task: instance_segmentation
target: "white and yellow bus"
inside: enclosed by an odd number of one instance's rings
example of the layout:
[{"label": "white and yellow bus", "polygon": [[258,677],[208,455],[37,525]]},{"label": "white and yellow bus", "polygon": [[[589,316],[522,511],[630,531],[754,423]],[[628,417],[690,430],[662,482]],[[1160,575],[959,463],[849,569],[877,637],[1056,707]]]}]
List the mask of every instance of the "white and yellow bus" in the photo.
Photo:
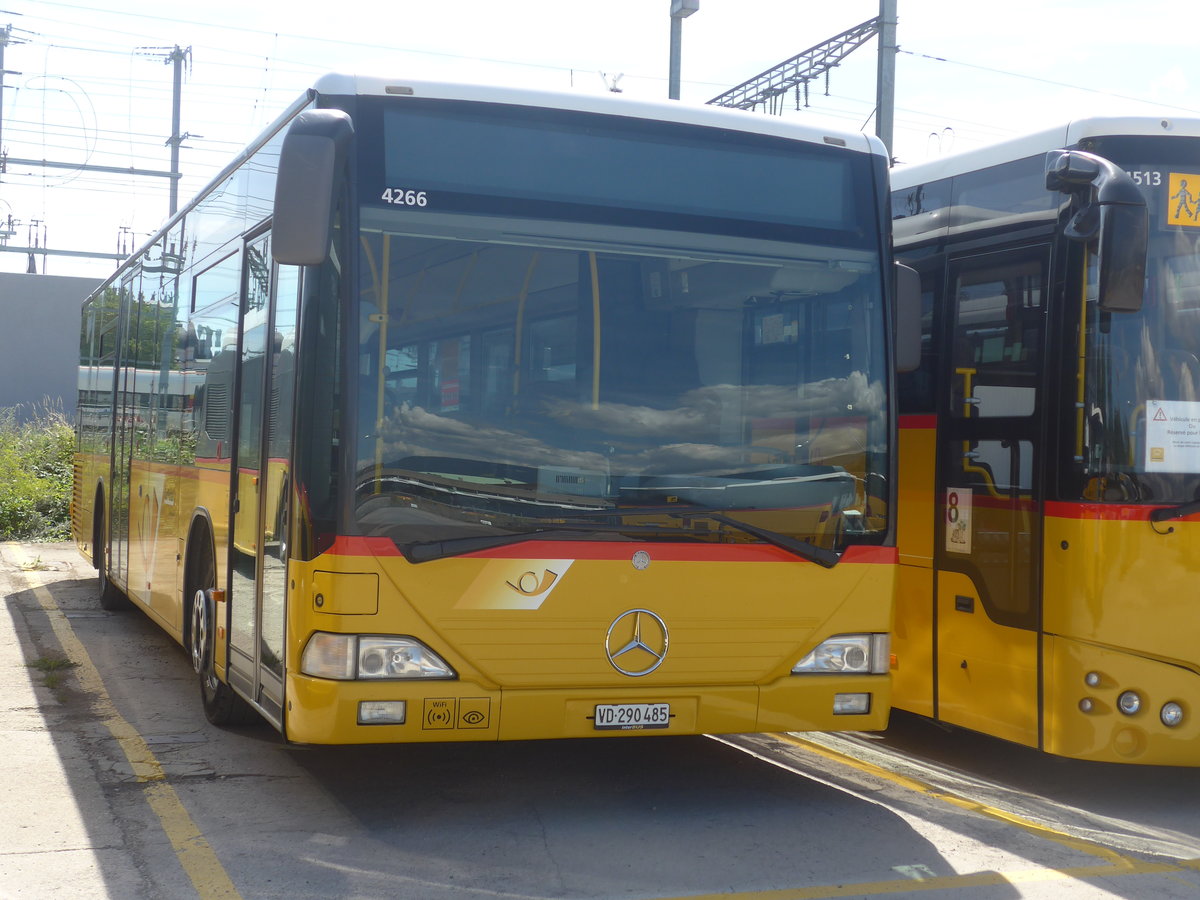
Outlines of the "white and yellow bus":
[{"label": "white and yellow bus", "polygon": [[[889,636],[895,575],[892,297],[894,273],[887,236],[887,158],[879,141],[726,110],[578,94],[568,95],[331,75],[321,80],[85,303],[81,344],[90,415],[81,425],[73,524],[80,548],[97,565],[104,604],[134,603],[191,652],[208,718],[219,725],[261,715],[292,741],[317,744],[882,728],[889,712]],[[181,392],[184,417],[154,415],[158,395],[129,387],[137,371],[168,373]],[[112,384],[101,418],[96,396]]]},{"label": "white and yellow bus", "polygon": [[901,377],[900,589],[895,636],[894,706],[1067,757],[1151,764],[1200,765],[1200,624],[1193,611],[1200,554],[1200,121],[1170,118],[1085,120],[988,148],[894,171],[895,252],[922,275],[925,353],[919,370]]}]

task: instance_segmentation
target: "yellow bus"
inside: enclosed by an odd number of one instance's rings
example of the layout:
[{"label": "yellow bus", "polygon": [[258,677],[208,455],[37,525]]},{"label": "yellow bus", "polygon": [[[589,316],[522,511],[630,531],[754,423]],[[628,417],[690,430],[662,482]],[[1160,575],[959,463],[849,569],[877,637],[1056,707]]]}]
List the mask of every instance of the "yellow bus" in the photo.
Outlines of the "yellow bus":
[{"label": "yellow bus", "polygon": [[1200,765],[1200,633],[1192,607],[1200,554],[1200,120],[1103,118],[1081,121],[998,145],[893,171],[893,223],[897,256],[920,272],[923,292],[923,360],[918,370],[900,377],[899,592],[895,636],[894,706],[1066,757],[1147,764]]},{"label": "yellow bus", "polygon": [[[887,158],[879,141],[726,110],[598,96],[326,75],[84,303],[80,340],[88,416],[80,421],[73,524],[80,550],[96,564],[104,606],[137,605],[191,653],[207,717],[217,725],[264,717],[291,742],[335,744],[882,728],[889,712],[889,634],[895,576],[892,300],[897,280],[887,238]],[[134,387],[140,373],[161,373],[159,392]]]}]

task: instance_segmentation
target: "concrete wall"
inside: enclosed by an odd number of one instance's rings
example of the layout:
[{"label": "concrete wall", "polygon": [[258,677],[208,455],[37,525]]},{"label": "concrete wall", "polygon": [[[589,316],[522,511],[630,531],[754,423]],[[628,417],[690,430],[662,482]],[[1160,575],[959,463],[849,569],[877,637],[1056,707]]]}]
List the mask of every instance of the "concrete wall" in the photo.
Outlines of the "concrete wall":
[{"label": "concrete wall", "polygon": [[30,407],[46,398],[61,405],[69,420],[73,418],[77,388],[78,355],[81,305],[86,296],[101,282],[97,279],[26,274],[0,274],[0,408],[24,406],[18,413],[25,419]]}]

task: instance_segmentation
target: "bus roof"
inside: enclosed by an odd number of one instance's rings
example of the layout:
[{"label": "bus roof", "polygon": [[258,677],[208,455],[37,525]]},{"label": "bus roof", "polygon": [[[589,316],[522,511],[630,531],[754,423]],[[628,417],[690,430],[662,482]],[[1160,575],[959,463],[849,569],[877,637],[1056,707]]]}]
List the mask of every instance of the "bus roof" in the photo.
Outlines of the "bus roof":
[{"label": "bus roof", "polygon": [[891,179],[893,190],[901,190],[920,184],[924,184],[1059,149],[1072,147],[1087,138],[1123,135],[1136,136],[1169,136],[1200,137],[1200,119],[1165,117],[1093,117],[1074,120],[1063,125],[967,151],[931,160],[892,168]]},{"label": "bus roof", "polygon": [[569,92],[502,86],[387,78],[371,75],[331,73],[320,78],[313,87],[316,93],[326,95],[391,96],[399,95],[553,108],[722,128],[820,144],[829,144],[886,157],[886,151],[879,138],[868,134],[819,128],[809,124],[741,110],[672,101],[645,101],[609,92]]}]

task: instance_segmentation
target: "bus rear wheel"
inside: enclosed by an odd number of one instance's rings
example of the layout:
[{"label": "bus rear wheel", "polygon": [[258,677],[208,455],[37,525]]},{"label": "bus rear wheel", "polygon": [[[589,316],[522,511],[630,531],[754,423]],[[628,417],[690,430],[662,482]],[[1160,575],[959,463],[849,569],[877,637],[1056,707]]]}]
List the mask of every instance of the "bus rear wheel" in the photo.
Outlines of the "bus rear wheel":
[{"label": "bus rear wheel", "polygon": [[98,526],[94,528],[93,545],[93,554],[97,572],[97,592],[100,606],[103,610],[115,612],[129,609],[131,604],[127,597],[116,584],[110,580],[108,570],[108,560],[105,543],[102,538],[102,529]]},{"label": "bus rear wheel", "polygon": [[207,720],[212,724],[219,726],[252,724],[260,721],[258,713],[226,683],[217,676],[214,666],[216,634],[215,601],[213,595],[216,580],[215,566],[207,555],[199,570],[190,611],[190,624],[188,646],[193,667],[199,678],[202,703]]}]

